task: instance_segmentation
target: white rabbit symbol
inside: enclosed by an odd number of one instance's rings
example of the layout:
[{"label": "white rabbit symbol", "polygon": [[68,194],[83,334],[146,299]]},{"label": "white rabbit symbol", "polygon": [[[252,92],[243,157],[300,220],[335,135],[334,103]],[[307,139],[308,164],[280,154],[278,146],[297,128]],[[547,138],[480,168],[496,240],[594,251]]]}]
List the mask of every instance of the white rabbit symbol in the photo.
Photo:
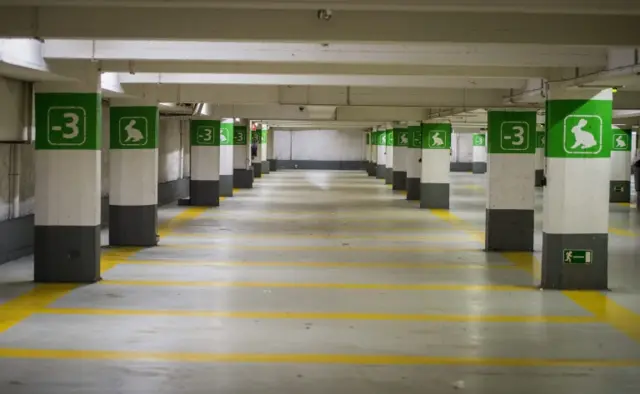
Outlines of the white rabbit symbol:
[{"label": "white rabbit symbol", "polygon": [[144,137],[141,132],[141,131],[133,127],[136,123],[136,121],[134,120],[130,120],[128,124],[124,129],[127,133],[127,137],[124,142],[138,142],[144,139]]},{"label": "white rabbit symbol", "polygon": [[591,133],[583,129],[588,123],[586,119],[583,118],[579,120],[578,125],[572,127],[571,131],[574,135],[576,141],[570,149],[575,149],[579,147],[583,149],[587,149],[597,145],[595,138]]},{"label": "white rabbit symbol", "polygon": [[437,132],[433,135],[432,139],[433,141],[433,145],[436,146],[444,145],[444,141],[439,137],[439,134],[441,133]]}]

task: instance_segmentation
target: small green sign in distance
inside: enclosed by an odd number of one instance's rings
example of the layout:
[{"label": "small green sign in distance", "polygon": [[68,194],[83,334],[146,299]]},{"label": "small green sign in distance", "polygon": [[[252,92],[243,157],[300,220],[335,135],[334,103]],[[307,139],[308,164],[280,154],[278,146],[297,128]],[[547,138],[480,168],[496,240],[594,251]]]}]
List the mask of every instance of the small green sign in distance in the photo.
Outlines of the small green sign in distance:
[{"label": "small green sign in distance", "polygon": [[216,120],[194,119],[190,121],[191,146],[220,146],[220,121]]},{"label": "small green sign in distance", "polygon": [[573,249],[563,249],[563,260],[565,264],[591,264],[593,260],[593,250]]},{"label": "small green sign in distance", "polygon": [[626,151],[631,152],[631,141],[632,131],[629,129],[621,129],[614,127],[612,130],[612,151]]},{"label": "small green sign in distance", "polygon": [[451,149],[451,141],[452,127],[450,123],[424,123],[422,126],[422,149]]},{"label": "small green sign in distance", "polygon": [[394,136],[393,129],[390,129],[386,131],[386,145],[389,146],[393,146],[394,144]]},{"label": "small green sign in distance", "polygon": [[485,146],[486,142],[485,134],[483,133],[475,133],[477,134],[473,134],[473,146],[478,146],[482,147]]},{"label": "small green sign in distance", "polygon": [[379,132],[378,145],[384,146],[387,145],[387,132],[385,131],[381,131]]},{"label": "small green sign in distance", "polygon": [[406,128],[399,128],[393,130],[393,136],[394,134],[393,140],[394,146],[401,147],[407,147],[409,144],[409,130]]},{"label": "small green sign in distance", "polygon": [[233,132],[233,144],[236,145],[246,145],[247,143],[247,126],[243,125],[234,125]]},{"label": "small green sign in distance", "polygon": [[544,131],[537,131],[536,134],[536,148],[540,148],[544,149],[546,144],[546,132]]},{"label": "small green sign in distance", "polygon": [[157,148],[158,139],[159,111],[156,106],[122,107],[115,106],[110,108],[110,149],[153,149]]},{"label": "small green sign in distance", "polygon": [[222,122],[220,128],[220,145],[234,145],[234,122]]},{"label": "small green sign in distance", "polygon": [[422,132],[421,127],[420,125],[416,125],[414,126],[412,125],[408,127],[409,135],[409,148],[421,149],[422,147]]}]

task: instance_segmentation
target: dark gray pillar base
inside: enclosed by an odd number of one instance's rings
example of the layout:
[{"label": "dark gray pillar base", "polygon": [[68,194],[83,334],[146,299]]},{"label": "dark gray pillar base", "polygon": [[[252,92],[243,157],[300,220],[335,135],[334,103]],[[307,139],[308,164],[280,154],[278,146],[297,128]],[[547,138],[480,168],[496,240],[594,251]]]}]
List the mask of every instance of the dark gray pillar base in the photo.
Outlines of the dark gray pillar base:
[{"label": "dark gray pillar base", "polygon": [[500,209],[486,209],[485,251],[533,251],[534,243],[534,210]]},{"label": "dark gray pillar base", "polygon": [[277,171],[277,160],[275,159],[269,159],[269,170],[274,172]]},{"label": "dark gray pillar base", "polygon": [[268,161],[265,161],[261,163],[262,165],[262,173],[265,174],[269,174],[270,172],[270,166]]},{"label": "dark gray pillar base", "polygon": [[630,202],[631,198],[631,181],[610,181],[610,190],[609,194],[611,203]]},{"label": "dark gray pillar base", "polygon": [[379,179],[385,179],[386,175],[386,167],[383,165],[376,164],[376,178]]},{"label": "dark gray pillar base", "polygon": [[158,242],[158,232],[157,205],[135,206],[125,206],[109,205],[109,244],[112,246],[155,246]]},{"label": "dark gray pillar base", "polygon": [[393,168],[391,168],[385,167],[385,184],[392,185],[393,183]]},{"label": "dark gray pillar base", "polygon": [[255,162],[251,165],[253,166],[254,174],[254,178],[261,178],[263,173],[262,168],[262,163],[260,162]]},{"label": "dark gray pillar base", "polygon": [[194,206],[219,206],[219,181],[208,181],[190,180],[190,198],[189,205]]},{"label": "dark gray pillar base", "polygon": [[535,187],[543,187],[544,171],[543,169],[536,169],[535,172]]},{"label": "dark gray pillar base", "polygon": [[368,176],[376,177],[376,163],[370,162],[369,162],[366,168]]},{"label": "dark gray pillar base", "polygon": [[[608,234],[553,234],[543,233],[543,241],[541,287],[545,289],[572,290],[606,290],[608,285]],[[590,264],[569,264],[564,261],[566,249],[575,250],[588,250],[592,252]]]},{"label": "dark gray pillar base", "polygon": [[234,183],[233,179],[233,175],[220,175],[219,184],[219,192],[221,197],[232,197],[233,195],[233,183]]},{"label": "dark gray pillar base", "polygon": [[93,283],[100,280],[100,225],[92,226],[49,226],[35,225],[34,230],[34,281],[48,283]]},{"label": "dark gray pillar base", "polygon": [[406,180],[407,200],[413,201],[417,201],[420,200],[420,178],[407,178]]},{"label": "dark gray pillar base", "polygon": [[449,201],[450,185],[449,183],[420,183],[420,208],[425,209],[449,209],[450,205]]},{"label": "dark gray pillar base", "polygon": [[485,162],[473,162],[472,165],[472,173],[477,174],[482,174],[486,173],[487,169],[487,163]]},{"label": "dark gray pillar base", "polygon": [[234,169],[233,182],[233,188],[242,189],[249,189],[253,187],[253,181],[254,177],[253,168],[249,169]]},{"label": "dark gray pillar base", "polygon": [[407,173],[403,171],[393,171],[392,182],[392,190],[406,190]]}]

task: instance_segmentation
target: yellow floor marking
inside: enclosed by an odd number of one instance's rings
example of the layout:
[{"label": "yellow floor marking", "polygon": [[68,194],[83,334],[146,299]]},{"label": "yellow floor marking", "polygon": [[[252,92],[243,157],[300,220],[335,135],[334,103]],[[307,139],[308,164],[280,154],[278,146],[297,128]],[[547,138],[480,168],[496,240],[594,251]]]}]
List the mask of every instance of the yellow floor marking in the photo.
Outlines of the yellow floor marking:
[{"label": "yellow floor marking", "polygon": [[630,230],[620,228],[610,227],[609,228],[609,233],[612,234],[620,236],[633,237],[637,236],[638,235],[634,232]]},{"label": "yellow floor marking", "polygon": [[311,283],[289,282],[231,282],[209,281],[174,281],[152,280],[104,280],[98,283],[103,285],[140,286],[173,286],[196,287],[240,287],[249,288],[258,287],[266,289],[273,288],[307,288],[340,289],[383,290],[410,290],[433,291],[515,291],[532,290],[530,288],[512,285],[474,285],[452,284],[397,284],[375,283]]},{"label": "yellow floor marking", "polygon": [[362,365],[459,365],[482,366],[536,367],[640,367],[640,360],[566,359],[504,358],[458,357],[440,357],[382,354],[313,354],[213,353],[161,352],[114,351],[86,350],[64,350],[0,348],[0,357],[7,358],[73,360],[118,360],[141,361],[160,361],[202,363],[241,363],[304,364],[339,364]]},{"label": "yellow floor marking", "polygon": [[500,254],[517,267],[524,270],[532,275],[534,279],[540,279],[540,275],[541,271],[540,263],[531,252],[504,252]]},{"label": "yellow floor marking", "polygon": [[[340,252],[383,252],[406,253],[432,253],[455,252],[482,252],[478,249],[449,247],[450,248],[436,247],[424,247],[420,248],[412,247],[393,247],[371,246],[284,246],[259,245],[242,245],[242,251],[270,251],[285,252],[308,251],[324,251],[329,252],[333,251]],[[156,248],[193,249],[235,249],[235,247],[224,244],[209,244],[203,243],[197,244],[171,244],[161,245]]]},{"label": "yellow floor marking", "polygon": [[177,232],[172,232],[169,236],[176,237],[213,238],[219,239],[234,240],[245,243],[247,238],[256,239],[318,239],[361,239],[366,240],[371,239],[375,239],[399,241],[446,241],[454,239],[468,239],[469,234],[451,232],[445,235],[433,234],[400,236],[394,235],[375,235],[361,234],[357,235],[336,233],[322,234],[301,234],[279,233],[244,233],[240,236],[235,233],[201,232],[197,233]]},{"label": "yellow floor marking", "polygon": [[186,267],[197,266],[255,267],[285,267],[316,268],[391,268],[414,269],[476,269],[480,270],[493,269],[513,269],[518,268],[512,265],[486,264],[433,263],[425,262],[396,263],[394,262],[366,262],[362,263],[352,262],[221,262],[190,260],[135,260],[130,260],[122,261],[121,264],[132,265],[162,265]]},{"label": "yellow floor marking", "polygon": [[543,323],[566,324],[585,324],[602,323],[602,321],[592,316],[522,316],[490,315],[448,315],[426,314],[399,314],[377,313],[338,313],[290,312],[214,311],[157,310],[105,309],[73,308],[45,308],[40,310],[34,310],[32,313],[73,315],[136,316],[165,316],[188,317],[230,318],[245,319],[293,319],[360,320],[414,321],[447,322],[476,322],[499,323]]},{"label": "yellow floor marking", "polygon": [[196,218],[209,209],[208,207],[190,207],[179,213],[179,214],[168,220],[159,226],[159,234],[161,237],[166,235],[173,231],[177,227],[183,225],[188,222]]},{"label": "yellow floor marking", "polygon": [[632,311],[622,306],[601,292],[591,291],[563,291],[564,294],[584,309],[590,312],[597,318],[607,322],[612,326],[634,340],[640,343],[640,316]]}]

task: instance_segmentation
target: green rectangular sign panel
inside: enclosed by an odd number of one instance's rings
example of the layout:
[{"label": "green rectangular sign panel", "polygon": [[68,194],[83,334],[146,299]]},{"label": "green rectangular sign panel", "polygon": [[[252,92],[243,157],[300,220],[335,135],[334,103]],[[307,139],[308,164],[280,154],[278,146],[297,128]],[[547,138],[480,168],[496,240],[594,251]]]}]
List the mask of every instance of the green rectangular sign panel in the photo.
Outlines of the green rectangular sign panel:
[{"label": "green rectangular sign panel", "polygon": [[378,145],[384,146],[387,145],[387,132],[383,130],[378,132],[379,136],[378,141]]},{"label": "green rectangular sign panel", "polygon": [[475,146],[484,147],[486,144],[486,137],[484,133],[474,133],[473,136],[473,146]]},{"label": "green rectangular sign panel", "polygon": [[546,132],[544,131],[537,131],[536,134],[536,148],[540,148],[544,149],[546,144],[545,145],[546,139]]},{"label": "green rectangular sign panel", "polygon": [[616,127],[612,127],[612,151],[620,151],[631,152],[631,141],[632,131],[629,129],[620,129]]},{"label": "green rectangular sign panel", "polygon": [[110,149],[154,149],[158,147],[159,110],[154,106],[124,107],[116,107],[110,107]]},{"label": "green rectangular sign panel", "polygon": [[97,93],[37,93],[35,97],[35,116],[36,130],[35,149],[80,150],[97,150],[101,148],[101,111],[101,96]]},{"label": "green rectangular sign panel", "polygon": [[422,126],[422,149],[451,149],[451,143],[452,127],[450,123],[424,123]]},{"label": "green rectangular sign panel", "polygon": [[407,147],[409,144],[409,133],[408,128],[397,128],[393,130],[393,140],[394,146],[401,147]]},{"label": "green rectangular sign panel", "polygon": [[228,121],[226,122],[222,122],[220,126],[220,145],[234,145],[234,123]]},{"label": "green rectangular sign panel", "polygon": [[191,146],[220,146],[220,121],[216,120],[192,119],[190,123]]},{"label": "green rectangular sign panel", "polygon": [[409,135],[409,148],[422,149],[422,132],[421,127],[420,125],[416,125],[414,126],[412,125],[408,127]]},{"label": "green rectangular sign panel", "polygon": [[393,146],[394,144],[394,136],[393,129],[388,129],[386,132],[386,145],[389,146]]},{"label": "green rectangular sign panel", "polygon": [[535,153],[536,145],[536,111],[488,111],[488,153],[501,154],[531,154]]},{"label": "green rectangular sign panel", "polygon": [[260,144],[267,144],[268,136],[268,129],[262,129],[261,132],[260,140]]},{"label": "green rectangular sign panel", "polygon": [[257,143],[255,144],[260,144],[261,142],[262,137],[261,134],[262,134],[261,130],[253,130],[251,134],[252,136],[252,144]]},{"label": "green rectangular sign panel", "polygon": [[593,250],[573,249],[563,249],[563,260],[565,264],[591,264],[593,260]]},{"label": "green rectangular sign panel", "polygon": [[547,102],[547,137],[546,156],[558,158],[605,158],[610,157],[612,142],[611,124],[612,118],[612,101],[608,100],[552,100]]},{"label": "green rectangular sign panel", "polygon": [[247,143],[247,126],[243,125],[235,125],[233,129],[233,144],[236,145],[246,145]]}]

